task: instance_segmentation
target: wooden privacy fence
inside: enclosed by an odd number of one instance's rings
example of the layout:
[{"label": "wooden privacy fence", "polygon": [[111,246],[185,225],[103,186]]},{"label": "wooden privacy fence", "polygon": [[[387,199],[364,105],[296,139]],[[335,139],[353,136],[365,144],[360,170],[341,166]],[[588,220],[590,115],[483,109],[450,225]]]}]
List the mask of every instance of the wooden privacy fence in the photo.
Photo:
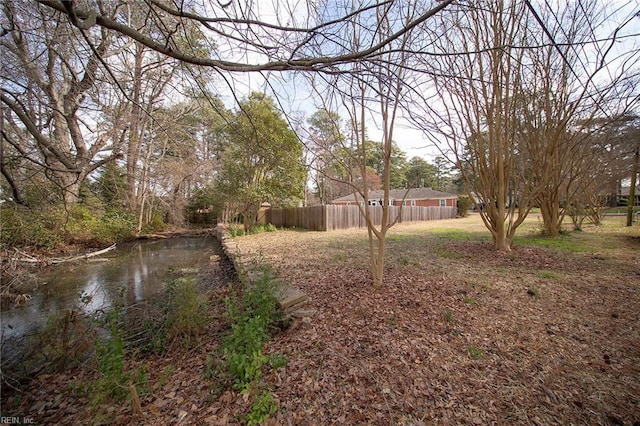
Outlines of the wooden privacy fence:
[{"label": "wooden privacy fence", "polygon": [[[320,206],[274,209],[265,210],[265,222],[280,227],[296,227],[320,231],[366,227],[366,222],[359,210],[358,206],[332,205],[320,205]],[[401,215],[397,222],[411,222],[455,218],[457,213],[457,207],[433,207],[389,206],[389,214],[390,221],[394,220],[399,211]],[[374,224],[380,225],[382,217],[382,206],[371,206],[370,210]]]}]

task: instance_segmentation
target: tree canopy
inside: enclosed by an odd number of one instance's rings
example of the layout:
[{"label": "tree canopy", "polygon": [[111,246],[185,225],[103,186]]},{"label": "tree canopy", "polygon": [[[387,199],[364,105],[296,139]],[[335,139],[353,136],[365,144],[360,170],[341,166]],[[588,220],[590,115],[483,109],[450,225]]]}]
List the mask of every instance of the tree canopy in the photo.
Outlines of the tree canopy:
[{"label": "tree canopy", "polygon": [[239,107],[230,122],[228,133],[228,143],[224,145],[223,163],[216,180],[217,188],[232,205],[236,205],[247,230],[252,229],[256,222],[260,205],[265,202],[276,204],[296,203],[303,198],[306,179],[306,172],[302,159],[302,144],[283,118],[272,100],[263,93],[254,92],[246,99],[239,103]]},{"label": "tree canopy", "polygon": [[[609,123],[638,113],[640,48],[633,27],[639,17],[631,5],[611,6],[593,0],[558,4],[513,0],[471,2],[423,0],[387,0],[379,2],[233,2],[144,0],[88,1],[39,0],[35,2],[2,2],[0,39],[2,61],[2,147],[0,166],[3,199],[32,208],[45,203],[81,204],[102,169],[104,180],[119,185],[113,195],[138,218],[137,231],[156,218],[181,224],[182,207],[217,180],[217,188],[232,195],[234,186],[253,181],[239,179],[243,150],[271,164],[267,151],[284,154],[287,149],[264,141],[268,130],[281,129],[279,141],[290,140],[294,161],[305,165],[323,204],[356,188],[431,186],[445,191],[454,186],[447,162],[455,164],[468,193],[486,207],[482,214],[498,248],[508,250],[514,232],[533,205],[541,207],[546,233],[557,235],[568,208],[587,203],[595,169],[606,169],[594,154],[598,149],[595,135],[603,135]],[[276,166],[245,197],[246,204],[256,204],[258,198],[275,203],[295,202],[305,191],[304,168],[283,157],[280,162],[295,175],[295,191],[267,178],[278,171]],[[409,160],[399,148],[398,120],[422,131],[443,160],[432,167],[419,159]],[[250,111],[263,100],[278,119]],[[366,129],[374,129],[382,134],[371,138]],[[258,82],[264,100],[253,93]],[[312,108],[318,110],[308,118],[303,115]],[[301,135],[308,124],[309,138]]]}]

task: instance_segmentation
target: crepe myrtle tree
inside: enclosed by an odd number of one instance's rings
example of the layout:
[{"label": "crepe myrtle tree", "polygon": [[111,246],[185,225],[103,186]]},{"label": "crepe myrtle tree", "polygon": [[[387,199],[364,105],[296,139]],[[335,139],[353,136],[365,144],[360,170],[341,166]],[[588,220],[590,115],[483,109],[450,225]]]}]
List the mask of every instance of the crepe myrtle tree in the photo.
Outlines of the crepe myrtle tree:
[{"label": "crepe myrtle tree", "polygon": [[[516,230],[528,214],[535,190],[531,188],[523,172],[520,158],[520,113],[524,100],[520,92],[524,50],[509,47],[524,44],[528,22],[525,6],[520,2],[488,1],[479,5],[453,10],[448,14],[438,17],[437,21],[444,33],[442,37],[432,34],[435,48],[442,54],[438,60],[424,64],[432,68],[436,89],[435,97],[444,108],[435,112],[433,129],[446,141],[448,150],[452,153],[467,190],[479,203],[481,217],[493,238],[495,249],[509,252]],[[457,50],[473,53],[456,56],[445,53]],[[453,25],[461,30],[456,32],[447,32],[444,28]]]},{"label": "crepe myrtle tree", "polygon": [[[373,287],[382,287],[385,282],[385,267],[386,237],[389,230],[398,220],[398,214],[393,214],[389,206],[391,200],[390,193],[393,172],[404,172],[406,168],[406,158],[399,154],[393,140],[402,92],[411,69],[407,47],[421,36],[416,33],[407,32],[394,36],[394,29],[410,27],[419,13],[419,7],[412,3],[390,2],[382,8],[366,16],[356,16],[350,24],[342,27],[340,36],[348,50],[357,52],[374,43],[389,43],[389,50],[379,54],[374,62],[358,61],[343,67],[342,71],[328,75],[317,73],[310,78],[310,85],[314,92],[314,96],[325,110],[342,112],[346,116],[347,132],[341,149],[332,151],[331,162],[340,165],[345,174],[337,181],[348,186],[355,199],[362,200],[356,204],[367,227],[369,259],[369,265]],[[383,195],[379,216],[369,202],[370,191],[378,187],[378,182],[369,178],[371,171],[376,172]],[[370,141],[367,134],[367,121],[374,121],[382,133],[380,143]],[[324,176],[335,181],[334,176]],[[399,157],[402,161],[395,162]]]}]

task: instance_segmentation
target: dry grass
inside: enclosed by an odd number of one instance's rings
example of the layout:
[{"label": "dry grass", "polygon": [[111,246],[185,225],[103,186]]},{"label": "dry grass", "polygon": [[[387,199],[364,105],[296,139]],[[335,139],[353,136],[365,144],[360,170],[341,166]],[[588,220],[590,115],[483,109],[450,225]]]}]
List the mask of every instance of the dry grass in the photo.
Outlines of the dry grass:
[{"label": "dry grass", "polygon": [[236,239],[244,257],[257,257],[277,267],[284,278],[304,289],[312,298],[311,306],[319,311],[306,326],[291,331],[270,342],[272,350],[287,353],[291,364],[273,379],[282,410],[274,423],[327,424],[344,421],[348,424],[490,424],[631,424],[640,420],[640,265],[638,228],[624,228],[618,218],[608,219],[602,228],[588,227],[584,232],[567,234],[553,240],[538,237],[539,219],[534,215],[525,223],[512,253],[496,253],[478,216],[468,218],[394,226],[389,236],[385,289],[373,291],[367,271],[366,233],[363,229],[328,233],[285,231]]},{"label": "dry grass", "polygon": [[[608,218],[604,226],[551,239],[539,238],[540,220],[534,215],[526,222],[511,254],[496,253],[479,217],[399,225],[389,233],[385,287],[374,291],[369,278],[365,230],[310,232],[286,230],[236,238],[242,257],[272,264],[282,277],[309,293],[315,316],[299,321],[267,343],[266,353],[282,353],[288,360],[288,366],[264,375],[263,384],[275,398],[279,409],[266,424],[285,425],[377,424],[382,425],[478,424],[521,425],[613,424],[636,425],[640,420],[640,227],[624,228],[622,218]],[[166,354],[130,360],[132,369],[145,364],[149,373],[148,393],[140,396],[141,424],[241,424],[252,403],[247,396],[226,389],[220,396],[203,372],[224,328],[222,299],[230,290],[221,286],[213,291],[212,321],[196,350],[173,349]],[[67,390],[92,379],[89,371],[72,371],[59,376],[40,376],[25,395],[3,398],[4,407],[34,417],[37,424],[88,424],[98,419],[85,408],[88,396]],[[113,424],[131,424],[135,419],[130,403],[104,408]]]}]

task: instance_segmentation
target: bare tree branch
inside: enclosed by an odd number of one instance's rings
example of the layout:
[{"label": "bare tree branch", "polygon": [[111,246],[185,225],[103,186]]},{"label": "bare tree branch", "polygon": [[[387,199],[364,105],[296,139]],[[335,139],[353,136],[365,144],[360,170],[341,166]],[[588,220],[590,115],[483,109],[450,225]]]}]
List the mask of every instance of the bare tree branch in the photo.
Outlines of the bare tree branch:
[{"label": "bare tree branch", "polygon": [[[82,28],[85,22],[92,22],[94,14],[97,25],[108,28],[133,39],[156,51],[184,62],[196,65],[212,67],[231,72],[280,71],[293,70],[323,71],[340,65],[367,59],[383,50],[394,41],[402,37],[450,5],[455,0],[446,0],[441,2],[436,6],[426,11],[396,31],[370,47],[344,54],[339,54],[334,56],[326,55],[282,59],[256,64],[245,63],[208,58],[185,52],[159,42],[137,30],[93,10],[89,11],[72,8],[70,12],[68,3],[55,0],[37,0],[42,4],[67,15],[73,24]],[[294,31],[309,34],[316,32],[315,28],[299,29]],[[193,19],[192,15],[187,15],[183,12],[175,11],[172,13]],[[294,30],[283,27],[283,32],[288,33]],[[210,23],[211,19],[202,19],[201,22]],[[386,6],[388,2],[384,2],[376,7]],[[251,21],[239,20],[248,25]],[[268,28],[268,23],[259,23]],[[368,7],[361,10],[367,11]],[[155,5],[155,1],[150,4]]]}]

